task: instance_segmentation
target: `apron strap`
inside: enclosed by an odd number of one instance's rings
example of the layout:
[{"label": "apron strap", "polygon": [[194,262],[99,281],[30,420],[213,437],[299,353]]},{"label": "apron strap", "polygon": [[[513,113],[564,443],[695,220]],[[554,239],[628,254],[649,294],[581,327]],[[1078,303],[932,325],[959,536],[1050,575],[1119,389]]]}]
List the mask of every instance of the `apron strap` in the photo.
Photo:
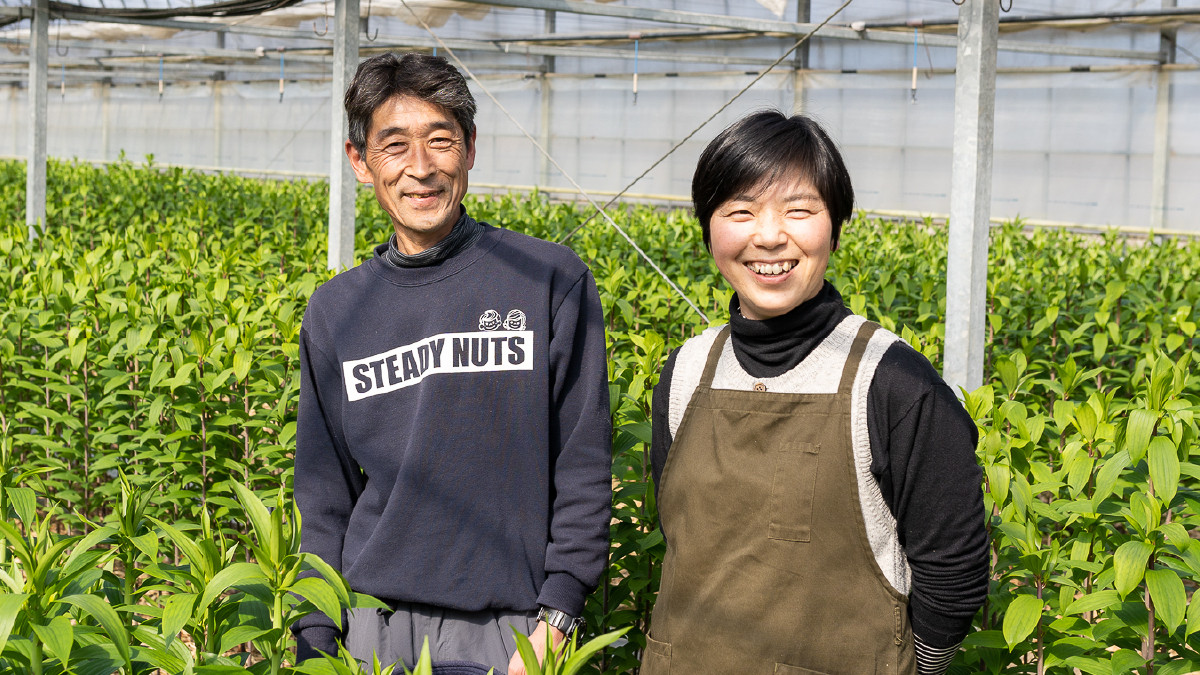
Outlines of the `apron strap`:
[{"label": "apron strap", "polygon": [[858,330],[850,352],[845,363],[838,391],[839,394],[848,395],[852,392],[854,381],[856,377],[862,357],[869,341],[880,326],[872,321],[864,321]]},{"label": "apron strap", "polygon": [[730,335],[730,327],[727,323],[720,331],[715,339],[709,351],[704,369],[699,384],[699,389],[706,390],[711,389],[711,385],[715,375],[716,368],[724,346]]}]

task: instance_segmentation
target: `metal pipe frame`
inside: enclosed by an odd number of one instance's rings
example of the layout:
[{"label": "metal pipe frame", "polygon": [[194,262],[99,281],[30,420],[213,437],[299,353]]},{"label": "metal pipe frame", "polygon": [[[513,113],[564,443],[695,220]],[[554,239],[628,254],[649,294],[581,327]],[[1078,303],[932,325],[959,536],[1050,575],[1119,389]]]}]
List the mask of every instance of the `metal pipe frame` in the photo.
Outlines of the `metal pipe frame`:
[{"label": "metal pipe frame", "polygon": [[35,240],[46,228],[47,171],[47,116],[48,96],[47,85],[49,26],[48,0],[36,0],[32,21],[28,68],[29,98],[28,103],[27,136],[26,194],[25,217],[30,241]]},{"label": "metal pipe frame", "polygon": [[956,65],[951,200],[946,271],[946,306],[943,377],[953,390],[970,392],[983,384],[987,292],[988,238],[991,202],[996,62],[999,6],[995,0],[965,0],[959,10],[957,61]]}]

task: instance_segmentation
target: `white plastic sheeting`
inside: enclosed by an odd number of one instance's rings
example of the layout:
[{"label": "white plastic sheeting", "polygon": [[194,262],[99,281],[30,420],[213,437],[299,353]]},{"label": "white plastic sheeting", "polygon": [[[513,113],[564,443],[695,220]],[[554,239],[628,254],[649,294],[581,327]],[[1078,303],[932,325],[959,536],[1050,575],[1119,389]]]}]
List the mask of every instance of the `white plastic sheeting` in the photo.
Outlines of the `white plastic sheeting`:
[{"label": "white plastic sheeting", "polygon": [[[1147,227],[1150,221],[1156,90],[1155,71],[1016,73],[1004,70],[1049,67],[1126,65],[1116,60],[1001,52],[997,84],[993,216],[1090,224]],[[764,107],[805,110],[823,122],[845,151],[861,208],[940,214],[948,213],[953,119],[953,49],[920,47],[916,54],[921,72],[915,104],[909,93],[913,47],[816,39],[809,72],[798,79],[789,69],[770,74],[630,191],[686,197],[698,152],[720,129],[747,112]],[[169,83],[159,97],[156,65],[146,65],[145,85],[72,84],[60,95],[52,53],[48,149],[52,157],[111,161],[121,154],[138,163],[151,153],[157,163],[326,174],[329,107],[334,102],[326,82],[288,82],[281,102],[276,81]],[[484,83],[534,137],[549,136],[549,151],[586,189],[619,191],[754,77],[742,71],[713,73],[713,64],[641,62],[636,105],[632,93],[633,61],[558,57],[550,77],[535,74],[543,59],[516,55],[490,57],[464,53],[470,66],[486,72]],[[1173,71],[1165,228],[1200,232],[1200,88],[1198,70]],[[568,180],[545,166],[537,151],[473,83],[479,103],[479,148],[473,182],[568,187]],[[504,9],[477,20],[451,16],[439,35],[486,38],[538,34],[543,30],[541,12]],[[1158,45],[1157,30],[1099,29],[1084,33],[1040,29],[1008,34],[1014,39],[1154,51]],[[642,55],[658,50],[778,57],[791,40],[759,38],[740,41],[641,44]],[[844,21],[950,17],[945,1],[870,2],[855,3]],[[23,156],[26,91],[12,86],[0,94],[0,155]],[[559,13],[556,30],[569,34],[648,24]],[[1028,14],[1128,9],[1123,2],[1047,2],[1021,9]],[[706,0],[680,10],[774,17],[758,4]],[[378,19],[382,34],[428,36],[396,19]],[[1200,31],[1183,29],[1178,44],[1200,54]],[[813,22],[841,3],[813,2]],[[231,35],[229,49],[245,48],[252,37]],[[543,98],[549,91],[549,130],[542,129]],[[1180,64],[1196,63],[1181,51]],[[501,63],[512,75],[494,74]],[[784,18],[794,18],[794,0]]]}]

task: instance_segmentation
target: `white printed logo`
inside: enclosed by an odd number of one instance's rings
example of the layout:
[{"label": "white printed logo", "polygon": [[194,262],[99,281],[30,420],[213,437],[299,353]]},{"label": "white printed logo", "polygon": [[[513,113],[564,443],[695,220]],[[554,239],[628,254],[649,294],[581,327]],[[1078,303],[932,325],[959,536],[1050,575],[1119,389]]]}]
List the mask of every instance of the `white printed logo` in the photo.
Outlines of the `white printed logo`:
[{"label": "white printed logo", "polygon": [[481,315],[478,326],[480,330],[492,331],[500,329],[502,325],[501,319],[499,314],[496,310],[489,309]]},{"label": "white printed logo", "polygon": [[[436,335],[365,358],[343,362],[343,374],[348,400],[354,401],[416,385],[429,375],[442,374],[533,370],[533,332],[521,330],[498,330],[500,319],[498,312],[491,312],[498,328],[479,332],[447,333]],[[485,313],[479,324],[484,325]]]},{"label": "white printed logo", "polygon": [[525,330],[526,324],[526,316],[520,309],[512,309],[507,315],[502,326],[507,330],[514,331],[520,331]]}]

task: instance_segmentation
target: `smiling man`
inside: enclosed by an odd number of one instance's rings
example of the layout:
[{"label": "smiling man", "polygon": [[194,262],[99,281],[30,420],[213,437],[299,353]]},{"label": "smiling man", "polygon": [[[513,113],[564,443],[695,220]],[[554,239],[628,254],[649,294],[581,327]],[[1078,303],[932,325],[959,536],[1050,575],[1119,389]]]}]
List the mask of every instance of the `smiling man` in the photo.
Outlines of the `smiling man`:
[{"label": "smiling man", "polygon": [[335,652],[339,638],[360,661],[404,662],[410,669],[427,635],[435,663],[467,662],[516,675],[523,673],[511,628],[530,635],[536,651],[543,651],[547,630],[557,643],[578,624],[586,595],[597,584],[606,562],[610,495],[610,428],[602,311],[594,280],[587,268],[569,249],[471,219],[462,204],[476,155],[475,103],[460,73],[440,57],[384,54],[363,61],[344,97],[350,124],[346,152],[359,181],[373,186],[377,200],[392,222],[392,233],[369,260],[322,285],[311,297],[300,335],[301,385],[294,486],[303,519],[302,545],[343,573],[354,590],[384,599],[389,610],[352,610],[341,633],[330,617],[313,613],[295,624],[299,659]]}]

